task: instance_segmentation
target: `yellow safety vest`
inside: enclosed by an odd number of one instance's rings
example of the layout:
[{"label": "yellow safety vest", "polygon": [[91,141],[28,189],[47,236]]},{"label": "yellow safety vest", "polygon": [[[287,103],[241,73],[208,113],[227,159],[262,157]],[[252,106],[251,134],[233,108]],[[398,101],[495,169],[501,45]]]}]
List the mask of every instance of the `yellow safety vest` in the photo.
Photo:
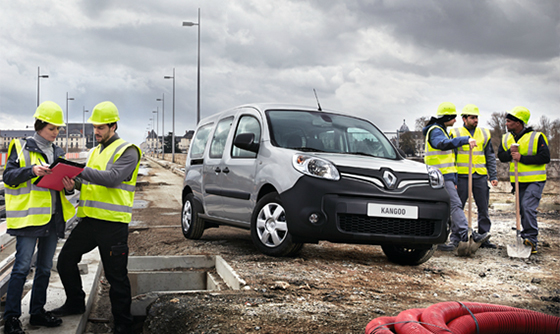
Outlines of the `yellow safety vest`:
[{"label": "yellow safety vest", "polygon": [[[457,168],[455,162],[455,153],[451,150],[443,151],[432,147],[429,141],[430,132],[438,126],[433,126],[426,132],[425,145],[425,153],[424,160],[425,164],[436,167],[444,174],[457,173]],[[447,133],[444,129],[440,128],[448,139],[449,139],[449,135]]]},{"label": "yellow safety vest", "polygon": [[[469,136],[476,140],[477,146],[473,150],[473,167],[472,172],[481,175],[487,175],[486,160],[484,152],[485,149],[490,140],[490,132],[488,129],[476,127],[474,136],[471,136],[470,132],[464,127],[459,128],[453,128],[451,131],[451,138],[454,138],[464,136]],[[458,173],[461,174],[468,175],[469,165],[469,145],[463,145],[457,149],[457,165]]]},{"label": "yellow safety vest", "polygon": [[[5,185],[6,218],[8,229],[19,229],[32,226],[42,226],[47,224],[51,219],[53,213],[51,191],[47,188],[39,187],[32,183],[39,177],[35,177],[16,186]],[[15,139],[11,141],[8,152],[9,157],[12,150],[16,149],[20,167],[36,165],[41,165],[41,162],[46,162],[40,153],[25,150],[26,139]],[[67,221],[75,215],[75,208],[67,199],[63,189],[60,194],[64,220]]]},{"label": "yellow safety vest", "polygon": [[[535,165],[535,164],[528,165],[518,162],[518,178],[519,182],[526,183],[544,181],[546,181],[546,164]],[[532,131],[524,134],[517,142],[519,145],[519,153],[524,156],[530,156],[537,154],[539,137],[542,135],[548,146],[548,141],[545,135],[540,132]],[[514,136],[508,132],[502,136],[502,145],[504,150],[507,151],[515,141]],[[513,159],[510,163],[510,182],[515,183],[515,165]]]},{"label": "yellow safety vest", "polygon": [[[132,215],[132,210],[138,171],[140,163],[140,158],[130,180],[121,182],[120,184],[114,187],[107,187],[91,183],[84,180],[81,189],[78,211],[78,217],[89,217],[104,220],[125,223],[130,223]],[[95,148],[90,155],[87,162],[87,167],[102,171],[110,169],[112,166],[121,156],[128,147],[132,146],[138,150],[140,157],[141,153],[140,148],[121,139],[117,139],[101,152],[101,144]]]}]

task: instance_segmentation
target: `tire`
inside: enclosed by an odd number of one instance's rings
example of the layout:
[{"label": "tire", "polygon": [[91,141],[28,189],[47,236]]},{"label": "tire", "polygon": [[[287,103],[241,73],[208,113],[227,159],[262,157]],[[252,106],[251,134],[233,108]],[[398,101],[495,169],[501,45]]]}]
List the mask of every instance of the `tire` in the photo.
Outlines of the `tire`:
[{"label": "tire", "polygon": [[292,256],[296,254],[301,250],[303,243],[293,243],[292,236],[289,232],[286,220],[285,210],[282,205],[281,199],[277,193],[271,193],[266,195],[258,201],[257,205],[252,215],[251,224],[251,236],[254,244],[264,254],[277,257]]},{"label": "tire", "polygon": [[187,194],[184,201],[182,210],[181,219],[181,224],[183,235],[188,239],[200,239],[204,231],[205,223],[199,216],[199,214],[201,211],[200,205],[194,198],[193,194]]},{"label": "tire", "polygon": [[435,245],[430,245],[420,248],[412,248],[401,245],[381,245],[382,249],[385,254],[390,261],[397,264],[404,265],[418,265],[423,263],[427,261],[431,258],[435,251],[436,247]]}]

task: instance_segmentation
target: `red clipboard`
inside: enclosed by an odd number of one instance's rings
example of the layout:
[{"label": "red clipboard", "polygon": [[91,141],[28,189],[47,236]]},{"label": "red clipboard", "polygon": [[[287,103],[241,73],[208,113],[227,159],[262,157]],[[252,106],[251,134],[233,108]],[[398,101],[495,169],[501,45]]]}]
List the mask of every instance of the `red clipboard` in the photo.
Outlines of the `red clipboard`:
[{"label": "red clipboard", "polygon": [[58,157],[49,167],[53,173],[40,177],[33,183],[40,187],[47,188],[59,191],[63,190],[64,186],[62,180],[66,175],[70,178],[75,177],[81,173],[86,165],[79,163],[74,162]]}]

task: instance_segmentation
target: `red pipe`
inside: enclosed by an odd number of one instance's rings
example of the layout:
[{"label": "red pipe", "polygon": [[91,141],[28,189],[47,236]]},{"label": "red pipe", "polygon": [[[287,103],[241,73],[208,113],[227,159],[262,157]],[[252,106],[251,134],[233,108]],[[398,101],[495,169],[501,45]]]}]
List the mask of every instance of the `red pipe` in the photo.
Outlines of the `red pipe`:
[{"label": "red pipe", "polygon": [[403,311],[396,317],[380,317],[372,320],[366,327],[365,334],[426,334],[430,333],[453,334],[554,334],[560,334],[560,318],[538,312],[506,306],[489,304],[465,302],[442,302],[431,306],[425,309],[412,309]]},{"label": "red pipe", "polygon": [[425,328],[420,324],[420,317],[425,309],[421,308],[417,308],[415,309],[411,309],[400,312],[396,318],[395,329],[396,333],[424,334],[431,334],[431,332]]},{"label": "red pipe", "polygon": [[[479,334],[558,334],[560,327],[560,318],[549,315],[536,312],[488,312],[475,315],[479,326]],[[455,319],[449,323],[449,329],[455,334],[466,334],[477,333],[476,328],[476,323],[471,315],[466,315]]]},{"label": "red pipe", "polygon": [[429,306],[421,316],[421,322],[435,325],[429,329],[433,333],[440,334],[449,334],[449,329],[447,325],[450,321],[461,316],[473,314],[476,314],[486,312],[527,312],[527,310],[520,309],[512,307],[499,305],[466,302],[462,303],[456,302],[442,302]]},{"label": "red pipe", "polygon": [[370,321],[366,327],[365,332],[367,334],[393,334],[394,327],[394,323],[397,317],[382,316],[384,317],[379,317],[374,319]]}]

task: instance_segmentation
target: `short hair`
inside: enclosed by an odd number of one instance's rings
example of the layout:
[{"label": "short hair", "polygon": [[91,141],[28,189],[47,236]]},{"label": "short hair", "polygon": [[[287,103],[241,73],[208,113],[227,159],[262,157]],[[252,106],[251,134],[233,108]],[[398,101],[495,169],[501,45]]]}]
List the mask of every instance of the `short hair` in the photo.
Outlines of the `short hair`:
[{"label": "short hair", "polygon": [[114,123],[110,123],[106,124],[110,127],[109,128],[113,126],[114,124],[115,126],[115,132],[118,128],[118,126],[117,122],[112,122]]},{"label": "short hair", "polygon": [[45,122],[37,118],[34,124],[34,128],[37,133],[39,131],[46,127],[49,123],[47,122]]}]

